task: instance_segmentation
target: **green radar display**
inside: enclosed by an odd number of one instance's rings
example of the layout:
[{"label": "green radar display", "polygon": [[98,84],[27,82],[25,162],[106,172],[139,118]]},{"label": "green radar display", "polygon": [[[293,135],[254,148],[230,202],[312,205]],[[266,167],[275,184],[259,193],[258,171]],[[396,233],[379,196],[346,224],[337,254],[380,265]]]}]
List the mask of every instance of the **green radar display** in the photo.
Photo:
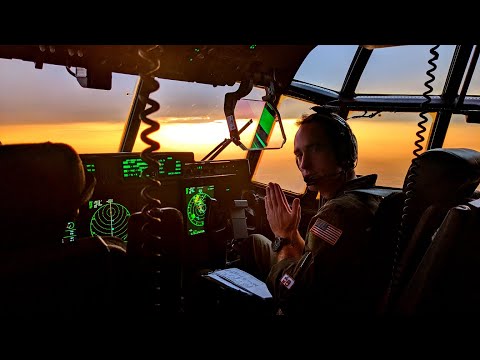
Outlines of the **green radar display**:
[{"label": "green radar display", "polygon": [[102,204],[102,200],[95,200],[89,201],[89,209],[96,209],[90,221],[90,232],[92,236],[98,235],[101,236],[114,236],[126,241],[127,237],[128,223],[130,213],[126,207],[113,201],[113,199],[107,199],[106,204]]},{"label": "green radar display", "polygon": [[194,235],[206,232],[204,227],[205,223],[206,209],[206,199],[214,197],[214,185],[209,185],[207,186],[200,186],[188,187],[185,189],[186,193],[187,215],[188,221],[187,223],[188,235]]}]

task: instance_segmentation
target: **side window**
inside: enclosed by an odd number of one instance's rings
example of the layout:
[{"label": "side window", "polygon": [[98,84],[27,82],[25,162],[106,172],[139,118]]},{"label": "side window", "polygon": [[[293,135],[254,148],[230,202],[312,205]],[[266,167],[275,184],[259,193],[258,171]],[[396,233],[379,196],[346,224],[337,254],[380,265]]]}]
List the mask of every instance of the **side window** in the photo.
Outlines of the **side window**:
[{"label": "side window", "polygon": [[[427,62],[434,56],[429,52],[433,45],[405,45],[403,46],[398,46],[375,49],[372,54],[357,86],[355,90],[356,94],[402,94],[417,95],[422,93],[427,90],[423,82],[430,78],[425,73],[433,67]],[[437,50],[438,54],[438,58],[435,62],[437,67],[433,73],[435,79],[431,85],[433,88],[433,95],[440,95],[449,71],[449,66],[455,50],[455,45],[442,45]]]},{"label": "side window", "polygon": [[357,45],[318,45],[312,50],[304,60],[294,77],[295,80],[304,82],[337,91],[341,89],[346,75],[356,51],[358,47]]},{"label": "side window", "polygon": [[[401,188],[403,186],[404,178],[414,156],[413,151],[418,148],[414,144],[418,139],[416,134],[420,129],[417,125],[421,119],[418,113],[397,113],[383,112],[372,118],[356,118],[364,113],[352,111],[348,116],[348,122],[358,141],[359,156],[356,172],[359,176],[373,173],[378,174],[377,185]],[[297,128],[296,121],[305,113],[311,113],[312,104],[291,98],[284,98],[279,107],[287,138],[286,142],[282,149],[264,151],[252,180],[265,184],[271,181],[277,182],[285,189],[300,194],[305,191],[305,184],[296,166],[293,151],[293,141]],[[423,148],[419,153],[424,152],[432,121],[436,114],[426,114],[428,121],[425,125],[426,131],[422,134],[425,139],[421,144]]]},{"label": "side window", "polygon": [[[263,151],[255,172],[252,178],[253,181],[265,184],[269,182],[276,182],[281,185],[283,189],[300,194],[304,193],[305,189],[305,184],[300,172],[296,166],[293,148],[294,137],[298,127],[295,122],[305,113],[311,113],[311,108],[313,104],[287,97],[283,97],[278,107],[280,113],[282,117],[282,122],[287,140],[281,149],[267,150]],[[279,132],[272,129],[272,142],[276,142],[279,140],[273,138],[276,136],[281,136]]]},{"label": "side window", "polygon": [[[402,188],[406,173],[414,156],[413,152],[418,147],[413,143],[419,139],[416,134],[421,129],[416,125],[422,120],[418,113],[399,113],[383,112],[372,118],[356,117],[364,113],[351,111],[348,116],[348,122],[357,139],[359,152],[356,173],[362,175],[373,173],[378,174],[377,185]],[[431,114],[427,113],[428,122],[424,124],[426,131],[421,135],[426,139],[420,144],[423,148],[419,154],[425,151],[428,136],[435,113]]]},{"label": "side window", "polygon": [[[453,114],[447,131],[443,146],[445,148],[469,148],[480,152],[480,124],[476,123],[467,123],[465,115],[457,114]],[[477,191],[480,191],[480,184],[477,188]]]},{"label": "side window", "polygon": [[453,114],[446,135],[443,146],[445,148],[456,148],[460,147],[473,149],[480,152],[480,124],[474,123],[466,123],[465,115],[457,114]]}]

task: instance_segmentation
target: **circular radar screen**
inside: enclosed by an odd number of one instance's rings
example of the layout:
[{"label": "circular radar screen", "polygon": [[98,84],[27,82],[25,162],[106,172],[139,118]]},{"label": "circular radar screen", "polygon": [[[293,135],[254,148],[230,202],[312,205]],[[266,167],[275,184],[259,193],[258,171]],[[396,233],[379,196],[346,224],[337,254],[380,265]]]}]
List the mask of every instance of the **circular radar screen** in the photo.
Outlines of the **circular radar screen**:
[{"label": "circular radar screen", "polygon": [[100,207],[93,215],[90,222],[90,232],[92,236],[98,235],[101,236],[114,236],[126,241],[128,226],[128,220],[130,216],[130,213],[126,207],[120,204],[114,202],[110,202]]},{"label": "circular radar screen", "polygon": [[193,196],[188,203],[187,209],[187,213],[188,219],[194,226],[198,227],[202,227],[204,224],[206,209],[206,198],[211,198],[209,194],[203,193],[198,193]]}]

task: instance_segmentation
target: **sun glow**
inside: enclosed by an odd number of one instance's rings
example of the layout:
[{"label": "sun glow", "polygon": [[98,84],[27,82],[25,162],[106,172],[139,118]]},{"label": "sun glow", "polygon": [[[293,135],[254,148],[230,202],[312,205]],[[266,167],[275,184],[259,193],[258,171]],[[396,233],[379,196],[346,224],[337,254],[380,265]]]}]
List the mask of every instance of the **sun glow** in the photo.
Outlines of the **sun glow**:
[{"label": "sun glow", "polygon": [[[194,151],[196,160],[202,159],[207,154],[216,146],[225,140],[230,138],[229,131],[225,120],[217,120],[210,122],[197,122],[189,123],[185,122],[179,123],[171,123],[165,122],[160,124],[160,129],[148,137],[160,143],[160,151]],[[246,154],[242,149],[231,143],[221,154],[220,158],[245,158]],[[142,131],[148,127],[142,124],[133,151],[141,151],[145,149],[147,145],[141,140],[140,136]],[[253,133],[254,127],[250,125],[250,128],[243,133],[241,138],[246,140],[246,144],[249,144],[248,139],[251,139]],[[239,128],[243,126],[245,122],[241,120],[236,123]]]},{"label": "sun glow", "polygon": [[77,152],[82,153],[99,153],[116,152],[118,151],[124,125],[123,123],[108,123],[100,122],[96,123],[88,122],[76,122],[74,123],[36,124],[0,125],[1,140],[3,144],[25,143],[46,142],[46,141],[66,143],[74,147]]}]

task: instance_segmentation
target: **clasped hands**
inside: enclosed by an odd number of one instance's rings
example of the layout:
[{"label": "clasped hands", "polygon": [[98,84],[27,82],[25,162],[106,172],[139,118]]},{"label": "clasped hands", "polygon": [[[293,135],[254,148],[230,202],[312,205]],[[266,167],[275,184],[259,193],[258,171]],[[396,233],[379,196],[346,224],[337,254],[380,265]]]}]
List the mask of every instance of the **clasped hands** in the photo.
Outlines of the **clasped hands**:
[{"label": "clasped hands", "polygon": [[297,257],[301,255],[304,245],[304,241],[301,237],[298,231],[301,215],[300,199],[296,197],[293,201],[291,207],[279,184],[275,183],[269,183],[266,188],[265,205],[267,219],[271,229],[276,236],[292,239],[292,246],[287,246],[281,249],[278,256],[284,257],[289,256]]}]

